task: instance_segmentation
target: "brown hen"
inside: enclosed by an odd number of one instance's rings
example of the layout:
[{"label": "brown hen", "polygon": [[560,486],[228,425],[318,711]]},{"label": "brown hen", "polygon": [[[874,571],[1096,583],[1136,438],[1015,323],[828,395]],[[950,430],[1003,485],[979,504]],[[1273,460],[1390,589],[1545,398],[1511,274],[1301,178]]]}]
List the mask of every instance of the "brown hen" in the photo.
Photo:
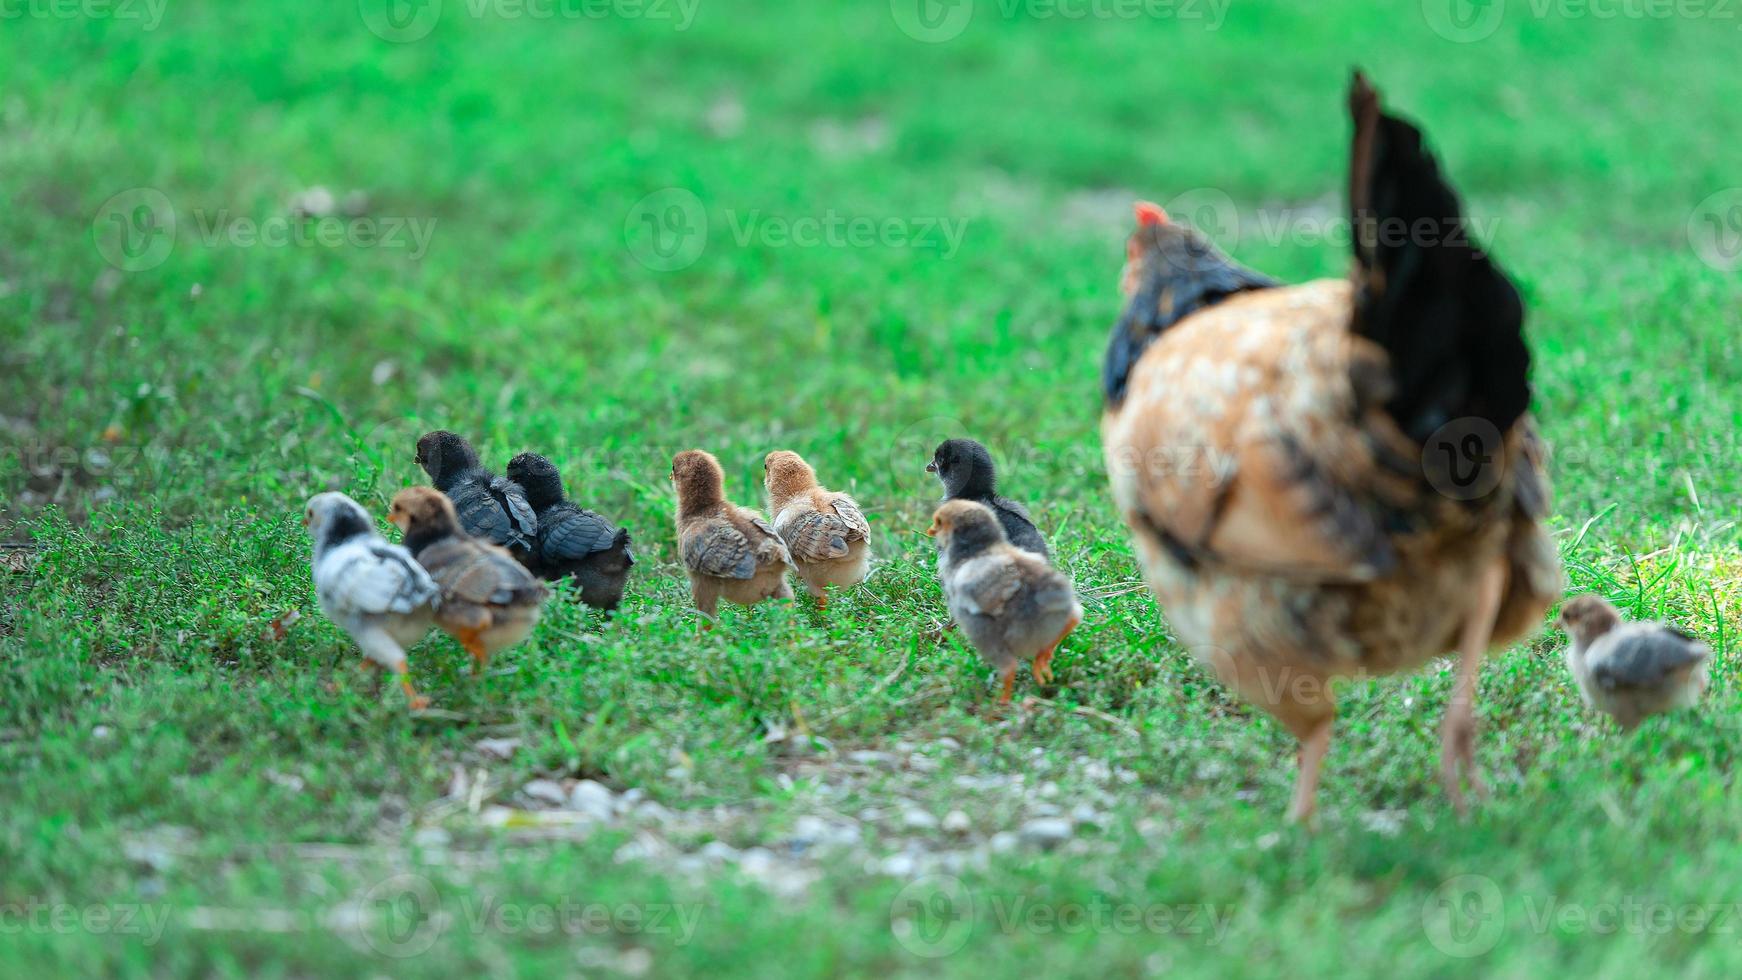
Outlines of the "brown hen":
[{"label": "brown hen", "polygon": [[1302,742],[1291,819],[1310,818],[1334,720],[1333,678],[1407,671],[1455,649],[1460,669],[1442,730],[1442,776],[1455,806],[1464,809],[1463,783],[1484,790],[1474,767],[1474,699],[1479,666],[1486,652],[1534,632],[1562,588],[1558,556],[1541,525],[1549,501],[1530,404],[1522,303],[1509,279],[1467,235],[1457,199],[1414,126],[1381,111],[1377,93],[1357,73],[1349,99],[1355,124],[1350,190],[1356,261],[1352,278],[1285,286],[1235,264],[1205,239],[1142,203],[1122,285],[1129,303],[1113,334],[1104,366],[1104,450],[1114,497],[1133,533],[1147,579],[1180,639],[1231,688],[1278,719]]}]

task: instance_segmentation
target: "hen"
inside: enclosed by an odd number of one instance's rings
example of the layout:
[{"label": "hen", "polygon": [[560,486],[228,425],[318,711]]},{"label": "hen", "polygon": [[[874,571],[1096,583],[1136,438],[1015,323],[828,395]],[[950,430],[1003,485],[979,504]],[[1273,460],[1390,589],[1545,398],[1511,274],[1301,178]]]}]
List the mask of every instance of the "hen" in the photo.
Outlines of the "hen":
[{"label": "hen", "polygon": [[581,590],[581,599],[587,605],[608,611],[615,609],[621,602],[630,568],[635,564],[628,531],[616,527],[599,513],[579,507],[566,499],[558,469],[545,457],[531,452],[519,454],[510,461],[505,471],[508,479],[522,487],[537,519],[536,543],[527,567],[537,575],[550,581],[571,576]]},{"label": "hen", "polygon": [[995,514],[1012,545],[1050,560],[1047,544],[1024,506],[1016,501],[998,494],[996,474],[990,453],[985,446],[971,439],[958,438],[945,441],[938,446],[925,470],[935,473],[943,487],[946,500],[970,500],[984,505]]},{"label": "hen", "polygon": [[773,527],[788,547],[795,568],[810,594],[826,607],[828,585],[848,587],[862,583],[869,570],[869,524],[852,496],[828,490],[818,484],[814,469],[794,452],[776,450],[765,457],[765,481]]},{"label": "hen", "polygon": [[1695,705],[1709,686],[1711,650],[1692,636],[1656,623],[1624,623],[1614,606],[1594,594],[1572,598],[1563,608],[1557,622],[1572,638],[1565,657],[1586,704],[1612,716],[1624,730],[1632,730],[1652,715]]},{"label": "hen", "polygon": [[416,448],[416,461],[430,477],[433,485],[453,501],[461,527],[469,534],[508,549],[522,563],[531,562],[536,546],[538,526],[536,514],[522,487],[510,479],[492,474],[482,467],[476,451],[461,437],[451,432],[439,430],[428,433],[419,439]]},{"label": "hen", "polygon": [[720,598],[749,606],[767,599],[793,599],[793,592],[785,577],[792,557],[773,525],[755,511],[732,504],[724,498],[724,472],[716,458],[705,451],[689,450],[674,456],[671,477],[677,497],[677,528],[679,549],[691,582],[693,600],[698,610],[712,618]]},{"label": "hen", "polygon": [[308,502],[303,519],[313,540],[312,574],[322,612],[353,638],[367,658],[364,665],[389,670],[397,676],[413,708],[426,707],[428,701],[416,693],[408,677],[405,649],[421,640],[432,628],[438,587],[405,548],[383,540],[362,506],[343,493],[318,494]]},{"label": "hen", "polygon": [[1198,234],[1170,222],[1155,205],[1140,204],[1122,286],[1129,303],[1113,332],[1104,366],[1103,443],[1113,495],[1134,536],[1145,574],[1180,639],[1234,691],[1271,714],[1302,742],[1291,818],[1310,818],[1336,715],[1330,679],[1410,670],[1456,649],[1460,666],[1442,730],[1441,774],[1454,807],[1464,810],[1463,782],[1484,791],[1474,765],[1474,697],[1484,654],[1537,630],[1562,586],[1558,556],[1542,525],[1549,501],[1532,417],[1522,302],[1509,278],[1467,235],[1459,203],[1413,125],[1381,111],[1378,95],[1358,73],[1349,95],[1354,124],[1350,190],[1355,260],[1351,281],[1327,280],[1287,287],[1236,265]]},{"label": "hen", "polygon": [[504,549],[466,534],[459,525],[451,499],[427,487],[413,487],[401,491],[392,499],[388,520],[403,530],[405,547],[427,571],[440,590],[435,623],[458,640],[473,659],[474,673],[481,673],[489,657],[524,640],[538,621],[549,591]]},{"label": "hen", "polygon": [[1052,679],[1050,663],[1056,648],[1082,619],[1082,609],[1069,579],[1033,553],[1012,545],[992,510],[971,500],[946,501],[936,512],[928,534],[938,539],[940,581],[950,613],[972,644],[999,673],[1001,681],[1000,704],[1009,704],[1019,663],[1031,660],[1035,679],[1044,684]]}]

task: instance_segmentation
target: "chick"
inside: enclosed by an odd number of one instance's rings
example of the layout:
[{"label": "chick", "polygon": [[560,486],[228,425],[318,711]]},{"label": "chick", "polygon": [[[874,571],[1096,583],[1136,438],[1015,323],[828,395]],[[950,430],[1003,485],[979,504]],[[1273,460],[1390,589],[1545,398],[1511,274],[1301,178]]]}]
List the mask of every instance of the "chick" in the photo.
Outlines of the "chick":
[{"label": "chick", "polygon": [[635,564],[628,531],[616,527],[597,512],[581,508],[566,499],[557,468],[545,457],[528,451],[513,458],[505,469],[507,478],[525,489],[526,497],[537,515],[536,545],[527,567],[537,575],[550,581],[571,576],[580,587],[583,603],[607,611],[614,610],[621,602],[630,568]]},{"label": "chick", "polygon": [[705,451],[689,450],[674,456],[671,478],[677,497],[677,528],[679,549],[690,579],[695,608],[712,617],[720,598],[748,606],[769,598],[792,599],[794,595],[784,576],[792,560],[785,543],[767,520],[752,510],[728,502],[723,494],[724,472],[716,458]]},{"label": "chick", "polygon": [[428,487],[414,487],[400,491],[392,500],[388,520],[403,530],[405,547],[427,571],[440,590],[435,623],[456,638],[473,658],[475,673],[482,671],[490,655],[523,641],[540,618],[542,604],[550,592],[505,550],[462,531],[451,499]]},{"label": "chick", "polygon": [[997,494],[995,470],[990,453],[985,446],[971,439],[951,439],[939,444],[925,470],[936,474],[943,486],[946,500],[970,500],[980,503],[993,511],[1012,545],[1050,560],[1047,544],[1024,506],[1015,501]]},{"label": "chick", "polygon": [[367,658],[365,667],[386,669],[397,675],[413,709],[427,707],[428,701],[416,693],[408,677],[405,649],[421,640],[432,628],[439,588],[406,548],[389,543],[379,535],[365,510],[347,495],[328,492],[313,497],[305,508],[304,522],[313,540],[312,573],[322,613],[351,636]]},{"label": "chick", "polygon": [[814,469],[793,451],[774,451],[765,457],[765,483],[775,530],[787,545],[800,578],[821,606],[827,605],[826,586],[850,587],[863,581],[869,572],[869,524],[852,496],[825,489],[818,484]]},{"label": "chick", "polygon": [[1056,648],[1082,620],[1082,610],[1069,579],[1033,553],[1013,546],[993,511],[980,503],[951,499],[938,508],[927,533],[939,540],[939,577],[951,615],[984,658],[999,671],[1002,681],[999,704],[1010,703],[1018,662],[1032,659],[1036,681],[1051,682],[1050,662]]},{"label": "chick", "polygon": [[1625,623],[1614,606],[1596,595],[1583,595],[1566,602],[1556,623],[1572,638],[1565,657],[1586,704],[1611,716],[1626,730],[1631,730],[1653,715],[1695,705],[1708,689],[1711,652],[1703,643],[1680,631],[1655,623]]},{"label": "chick", "polygon": [[438,429],[419,438],[416,449],[416,461],[430,477],[433,484],[453,501],[461,527],[469,534],[506,548],[522,563],[530,561],[536,546],[538,524],[535,510],[527,499],[525,489],[511,480],[491,473],[481,466],[477,453],[463,438],[451,432]]}]

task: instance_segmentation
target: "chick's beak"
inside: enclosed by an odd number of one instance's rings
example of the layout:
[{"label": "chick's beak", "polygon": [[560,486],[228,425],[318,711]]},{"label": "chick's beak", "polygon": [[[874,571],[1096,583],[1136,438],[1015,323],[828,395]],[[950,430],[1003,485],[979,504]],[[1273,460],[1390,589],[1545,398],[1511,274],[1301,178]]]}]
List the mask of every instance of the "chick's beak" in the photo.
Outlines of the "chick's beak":
[{"label": "chick's beak", "polygon": [[938,524],[934,521],[928,528],[926,532],[928,537],[936,537],[940,530]]},{"label": "chick's beak", "polygon": [[387,515],[387,521],[397,527],[402,531],[408,530],[408,522],[405,513],[394,507]]},{"label": "chick's beak", "polygon": [[929,473],[936,473],[938,468],[936,461],[934,460],[926,464],[925,471]]}]

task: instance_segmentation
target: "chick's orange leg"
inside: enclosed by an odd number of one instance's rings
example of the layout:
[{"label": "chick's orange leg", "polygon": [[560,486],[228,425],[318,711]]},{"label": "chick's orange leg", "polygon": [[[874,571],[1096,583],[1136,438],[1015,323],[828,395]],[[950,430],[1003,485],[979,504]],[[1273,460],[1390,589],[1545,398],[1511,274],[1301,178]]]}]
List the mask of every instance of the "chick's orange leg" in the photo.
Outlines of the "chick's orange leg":
[{"label": "chick's orange leg", "polygon": [[407,666],[402,662],[396,669],[400,683],[408,699],[408,707],[412,710],[421,710],[429,707],[429,700],[425,697],[418,694],[409,679]]},{"label": "chick's orange leg", "polygon": [[463,630],[457,632],[456,636],[465,650],[470,654],[473,660],[473,671],[474,676],[482,674],[487,664],[488,654],[482,643],[481,630]]},{"label": "chick's orange leg", "polygon": [[1476,728],[1474,710],[1480,667],[1492,638],[1495,620],[1506,585],[1506,567],[1498,562],[1482,574],[1475,601],[1461,631],[1459,668],[1452,698],[1445,715],[1442,736],[1441,777],[1455,810],[1462,815],[1469,809],[1462,786],[1465,782],[1477,797],[1487,796],[1487,788],[1476,769],[1474,751]]},{"label": "chick's orange leg", "polygon": [[1014,687],[1016,671],[1016,665],[1013,663],[1001,670],[1001,690],[998,702],[999,706],[1007,706],[1011,703]]},{"label": "chick's orange leg", "polygon": [[1032,669],[1036,681],[1043,684],[1050,684],[1054,677],[1050,665],[1057,648],[1068,636],[1081,621],[1080,616],[1071,620],[1055,640],[1035,658]]}]

